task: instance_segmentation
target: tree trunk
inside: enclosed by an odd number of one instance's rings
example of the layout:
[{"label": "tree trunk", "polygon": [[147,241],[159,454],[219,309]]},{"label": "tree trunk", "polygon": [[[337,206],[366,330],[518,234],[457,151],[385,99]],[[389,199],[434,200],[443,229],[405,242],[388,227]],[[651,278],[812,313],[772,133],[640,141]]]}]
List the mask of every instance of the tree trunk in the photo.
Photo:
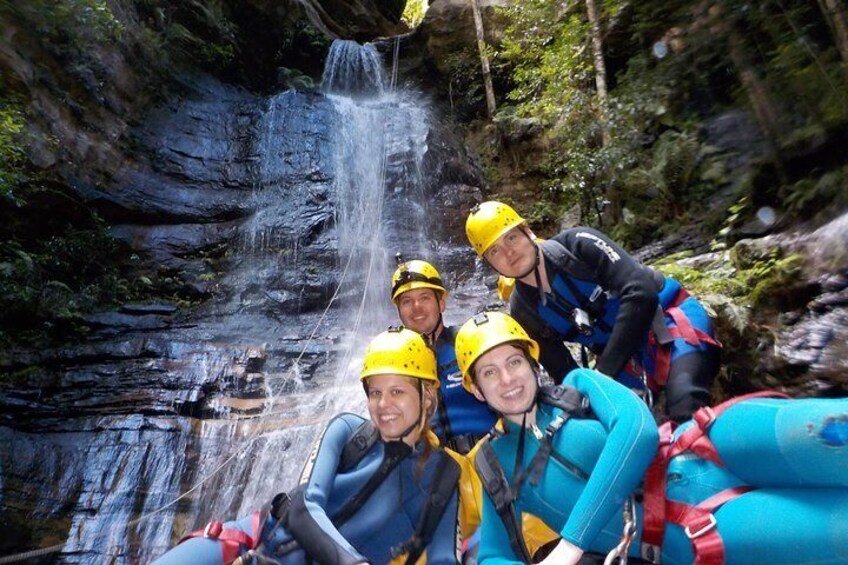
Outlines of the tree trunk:
[{"label": "tree trunk", "polygon": [[485,48],[485,40],[483,23],[478,4],[478,0],[470,0],[476,29],[477,41],[480,56],[487,106],[489,118],[493,117],[496,109],[488,57]]},{"label": "tree trunk", "polygon": [[819,0],[819,6],[834,34],[836,45],[842,59],[844,65],[848,66],[848,22],[846,22],[846,8],[842,0]]},{"label": "tree trunk", "polygon": [[733,23],[729,23],[727,31],[730,57],[737,71],[740,82],[746,93],[766,142],[772,160],[782,181],[786,179],[777,148],[777,143],[780,138],[781,130],[778,114],[774,107],[769,96],[767,88],[756,69],[748,57],[743,40]]},{"label": "tree trunk", "polygon": [[604,60],[603,41],[601,31],[600,20],[595,0],[586,0],[586,4],[590,28],[594,62],[597,97],[597,110],[602,129],[602,141],[604,146],[609,145],[608,118],[608,95],[605,64]]}]

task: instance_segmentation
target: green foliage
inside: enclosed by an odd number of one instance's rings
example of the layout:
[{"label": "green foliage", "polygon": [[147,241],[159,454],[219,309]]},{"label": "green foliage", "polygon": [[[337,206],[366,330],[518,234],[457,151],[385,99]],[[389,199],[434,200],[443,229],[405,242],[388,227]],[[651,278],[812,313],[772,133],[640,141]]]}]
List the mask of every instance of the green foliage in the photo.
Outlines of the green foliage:
[{"label": "green foliage", "polygon": [[405,8],[401,19],[411,28],[417,27],[423,19],[428,7],[428,0],[407,0]]},{"label": "green foliage", "polygon": [[31,28],[40,39],[44,47],[67,71],[85,91],[99,95],[99,91],[106,79],[106,69],[104,64],[96,55],[123,37],[125,30],[123,24],[117,19],[103,0],[29,0],[25,2],[15,2],[0,0],[0,14],[7,13],[15,17],[23,24]]},{"label": "green foliage", "polygon": [[479,55],[476,47],[465,47],[450,54],[444,62],[449,81],[448,90],[449,100],[452,110],[459,115],[469,114],[473,108],[485,108],[483,85],[480,76]]},{"label": "green foliage", "polygon": [[[602,226],[623,241],[635,246],[704,214],[707,197],[731,181],[722,150],[704,145],[701,130],[702,120],[732,106],[747,110],[753,118],[769,113],[775,138],[767,141],[774,147],[808,147],[848,124],[848,74],[833,42],[832,32],[815,3],[790,0],[778,3],[735,0],[709,5],[692,1],[677,3],[647,0],[625,6],[617,0],[603,2],[601,18],[607,59],[609,93],[606,124],[601,124],[584,4],[526,0],[504,10],[510,21],[495,63],[510,70],[514,87],[499,111],[501,120],[512,115],[540,120],[551,148],[539,171],[545,206],[560,210],[579,202],[584,222]],[[839,199],[846,185],[841,176],[801,181],[775,189],[785,209],[801,218],[812,213],[816,207]],[[732,211],[726,229],[740,217]],[[741,185],[752,191],[755,184]]]},{"label": "green foliage", "polygon": [[20,170],[25,160],[25,152],[20,139],[24,126],[24,115],[19,104],[0,98],[0,203],[4,200],[17,204],[21,202],[18,188],[21,176]]},{"label": "green foliage", "polygon": [[750,214],[751,210],[750,200],[747,195],[744,195],[728,208],[728,214],[723,223],[716,236],[711,242],[710,246],[713,251],[728,249],[729,237],[733,229],[742,223],[743,220]]},{"label": "green foliage", "polygon": [[55,48],[69,48],[77,52],[82,52],[118,39],[124,34],[124,26],[114,16],[104,0],[30,0],[26,2],[0,2],[0,11],[8,11],[35,25],[46,41]]},{"label": "green foliage", "polygon": [[162,48],[166,57],[173,58],[178,61],[195,63],[205,69],[210,70],[226,68],[234,62],[237,50],[236,39],[236,26],[229,18],[225,8],[220,0],[184,0],[177,2],[166,2],[159,0],[139,0],[138,4],[142,5],[145,12],[150,11],[155,14],[156,28],[163,36]]},{"label": "green foliage", "polygon": [[533,116],[552,123],[585,104],[585,90],[591,80],[591,52],[588,41],[588,28],[581,13],[575,10],[566,10],[564,4],[542,0],[527,0],[513,5],[504,10],[511,22],[505,31],[503,40],[497,58],[510,66],[515,87],[507,97],[515,103],[519,116]]},{"label": "green foliage", "polygon": [[808,217],[818,210],[833,202],[837,202],[844,205],[848,191],[848,169],[844,168],[842,170],[829,172],[818,178],[806,178],[789,185],[781,186],[779,193],[779,197],[785,208],[789,213],[802,217]]},{"label": "green foliage", "polygon": [[84,229],[69,226],[62,232],[41,240],[25,242],[13,239],[0,242],[0,342],[25,341],[42,335],[59,338],[84,329],[79,323],[83,314],[99,307],[128,299],[136,294],[128,281],[122,278],[118,269],[120,250],[117,242],[107,235],[105,224],[95,216],[93,225]]}]

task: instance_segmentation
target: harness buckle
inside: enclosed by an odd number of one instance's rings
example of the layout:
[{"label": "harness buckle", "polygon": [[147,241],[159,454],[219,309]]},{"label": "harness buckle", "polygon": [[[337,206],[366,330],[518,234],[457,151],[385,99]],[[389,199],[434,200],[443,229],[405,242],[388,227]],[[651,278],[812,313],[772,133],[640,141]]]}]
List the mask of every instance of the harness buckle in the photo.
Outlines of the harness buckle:
[{"label": "harness buckle", "polygon": [[[705,524],[692,524],[688,525],[684,528],[684,532],[690,540],[698,538],[707,533],[716,527],[717,523],[715,516],[711,513],[706,515],[707,521]],[[693,532],[691,527],[700,525],[697,530]]]},{"label": "harness buckle", "polygon": [[693,418],[702,430],[707,431],[717,418],[717,416],[711,406],[705,406],[696,411],[693,415]]},{"label": "harness buckle", "polygon": [[223,523],[220,521],[210,521],[206,526],[203,532],[203,537],[211,539],[218,539],[223,531]]}]

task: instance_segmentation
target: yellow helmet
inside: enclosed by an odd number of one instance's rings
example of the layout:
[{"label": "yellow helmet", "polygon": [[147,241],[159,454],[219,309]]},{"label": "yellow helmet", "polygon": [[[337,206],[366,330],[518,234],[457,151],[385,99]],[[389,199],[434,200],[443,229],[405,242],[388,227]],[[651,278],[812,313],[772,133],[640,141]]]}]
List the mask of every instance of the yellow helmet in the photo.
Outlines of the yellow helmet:
[{"label": "yellow helmet", "polygon": [[497,288],[497,293],[500,300],[504,301],[508,301],[515,287],[515,279],[510,277],[499,275],[498,279]]},{"label": "yellow helmet", "polygon": [[433,265],[422,260],[412,260],[401,263],[395,271],[392,278],[392,290],[391,294],[392,302],[395,304],[399,295],[410,290],[421,288],[431,288],[441,293],[441,297],[446,297],[447,291],[443,283],[439,273]]},{"label": "yellow helmet", "polygon": [[526,220],[520,216],[511,206],[497,201],[488,201],[475,206],[471,211],[467,219],[465,228],[468,240],[479,256],[483,255],[494,243],[502,235],[516,226],[526,225]]},{"label": "yellow helmet", "polygon": [[463,376],[463,387],[471,393],[473,380],[471,372],[474,363],[484,354],[495,347],[506,343],[521,342],[527,344],[530,355],[538,362],[539,354],[539,346],[511,316],[500,312],[485,312],[477,315],[465,322],[456,335],[455,347],[458,364]]},{"label": "yellow helmet", "polygon": [[364,380],[371,376],[385,374],[393,374],[407,376],[431,382],[435,387],[439,386],[436,360],[433,351],[428,347],[420,334],[412,330],[400,326],[392,327],[377,336],[371,341],[366,349],[360,380]]}]

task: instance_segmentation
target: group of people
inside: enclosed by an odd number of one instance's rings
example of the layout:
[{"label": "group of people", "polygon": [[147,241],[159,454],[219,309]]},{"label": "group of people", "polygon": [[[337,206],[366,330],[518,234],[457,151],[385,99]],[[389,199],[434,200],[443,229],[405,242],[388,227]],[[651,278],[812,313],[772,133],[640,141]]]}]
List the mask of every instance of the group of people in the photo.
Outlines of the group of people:
[{"label": "group of people", "polygon": [[[508,313],[489,311],[476,314],[457,329],[443,324],[448,290],[434,265],[421,260],[403,261],[393,275],[391,297],[403,325],[378,334],[366,348],[361,375],[370,419],[343,413],[329,423],[304,468],[298,487],[276,496],[266,508],[235,522],[210,522],[156,561],[161,565],[238,563],[325,564],[450,562],[576,564],[593,555],[660,563],[817,563],[848,563],[848,399],[790,400],[766,391],[711,407],[710,389],[719,367],[719,347],[707,311],[676,282],[641,264],[605,235],[589,228],[571,228],[549,240],[538,239],[512,207],[492,200],[472,209],[465,228],[471,246],[502,278],[501,288],[510,289]],[[660,426],[649,405],[664,400]]]}]

